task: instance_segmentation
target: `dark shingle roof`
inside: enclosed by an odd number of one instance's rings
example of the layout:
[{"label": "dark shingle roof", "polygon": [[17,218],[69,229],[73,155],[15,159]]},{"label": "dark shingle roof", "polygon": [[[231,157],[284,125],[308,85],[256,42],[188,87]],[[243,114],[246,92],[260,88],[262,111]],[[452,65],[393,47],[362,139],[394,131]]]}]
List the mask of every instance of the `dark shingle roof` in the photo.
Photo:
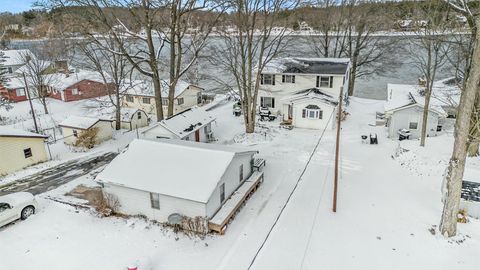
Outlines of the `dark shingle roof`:
[{"label": "dark shingle roof", "polygon": [[282,73],[295,73],[316,74],[337,74],[342,75],[346,73],[348,67],[348,63],[346,63],[324,60],[317,60],[295,59],[302,63],[294,62],[289,62],[285,63],[286,68]]},{"label": "dark shingle roof", "polygon": [[467,181],[463,181],[462,184],[461,198],[465,200],[470,201],[480,202],[480,183]]}]

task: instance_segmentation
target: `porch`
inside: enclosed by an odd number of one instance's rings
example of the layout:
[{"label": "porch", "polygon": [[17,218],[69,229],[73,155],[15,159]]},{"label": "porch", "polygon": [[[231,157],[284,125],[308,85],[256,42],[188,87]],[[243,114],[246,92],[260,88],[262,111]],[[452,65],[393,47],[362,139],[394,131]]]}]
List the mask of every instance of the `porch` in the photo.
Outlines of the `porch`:
[{"label": "porch", "polygon": [[263,181],[263,172],[255,171],[231,196],[222,206],[218,212],[210,219],[208,226],[210,231],[214,231],[220,234],[224,234],[229,222],[233,219],[236,214],[245,203],[248,198],[256,191],[258,187]]}]

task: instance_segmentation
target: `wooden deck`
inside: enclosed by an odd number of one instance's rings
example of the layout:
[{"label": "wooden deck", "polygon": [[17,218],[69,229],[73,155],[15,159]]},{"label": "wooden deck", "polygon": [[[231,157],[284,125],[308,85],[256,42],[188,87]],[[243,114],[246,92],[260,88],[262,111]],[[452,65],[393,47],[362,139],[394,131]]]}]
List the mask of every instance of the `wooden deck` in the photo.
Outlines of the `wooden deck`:
[{"label": "wooden deck", "polygon": [[245,202],[258,187],[263,181],[263,172],[256,171],[242,184],[222,206],[218,212],[210,219],[209,224],[209,230],[217,232],[223,235],[227,227],[229,222],[233,219],[236,214],[245,203]]}]

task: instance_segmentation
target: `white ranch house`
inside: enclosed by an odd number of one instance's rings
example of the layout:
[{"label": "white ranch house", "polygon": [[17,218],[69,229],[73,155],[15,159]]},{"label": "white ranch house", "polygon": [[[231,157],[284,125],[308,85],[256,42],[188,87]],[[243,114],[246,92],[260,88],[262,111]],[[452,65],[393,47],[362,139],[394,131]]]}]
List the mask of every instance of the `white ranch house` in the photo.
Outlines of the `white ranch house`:
[{"label": "white ranch house", "polygon": [[[412,139],[420,138],[423,122],[423,111],[425,102],[425,98],[423,94],[424,86],[416,85],[394,84],[387,84],[387,101],[384,106],[384,111],[389,138],[399,138],[399,130],[408,130]],[[451,84],[451,78],[434,83],[432,95],[430,102],[428,119],[427,120],[427,136],[435,136],[446,128],[453,126],[453,122],[448,120],[456,117],[456,109],[460,95],[460,90],[456,84]]]},{"label": "white ranch house", "polygon": [[149,139],[174,139],[187,140],[199,142],[209,142],[214,140],[212,124],[215,120],[213,116],[202,108],[194,107],[167,118],[159,122],[158,123],[142,132],[143,137]]},{"label": "white ranch house", "polygon": [[45,143],[47,136],[21,130],[0,126],[0,175],[5,175],[32,165],[43,162],[48,160]]},{"label": "white ranch house", "polygon": [[283,105],[285,102],[284,98],[303,90],[314,88],[318,88],[324,93],[328,94],[336,98],[340,96],[341,87],[347,88],[350,69],[350,60],[346,58],[279,58],[271,61],[266,65],[262,72],[260,80],[260,90],[258,96],[258,103],[260,107],[268,107],[273,114],[284,114]]},{"label": "white ranch house", "polygon": [[[135,80],[134,81],[128,82],[123,86],[124,96],[122,100],[122,106],[124,107],[141,109],[149,114],[155,114],[156,109],[154,88],[151,82]],[[202,92],[204,89],[198,86],[179,80],[176,85],[174,97],[174,113],[180,112],[197,105],[202,102]],[[161,86],[162,96],[162,106],[165,116],[168,109],[168,104],[169,80],[162,80]]]},{"label": "white ranch house", "polygon": [[64,144],[75,145],[79,136],[84,132],[93,128],[97,128],[97,134],[95,140],[95,144],[98,144],[104,141],[108,140],[112,138],[112,120],[96,118],[94,117],[70,116],[59,124],[62,129],[62,133],[64,137]]},{"label": "white ranch house", "polygon": [[317,88],[312,88],[296,92],[295,94],[282,99],[283,106],[282,112],[284,121],[290,121],[294,127],[312,129],[333,129],[335,126],[335,119],[338,102],[338,98],[332,96]]},{"label": "white ranch house", "polygon": [[104,193],[113,195],[118,201],[120,205],[118,212],[129,215],[143,215],[150,219],[164,223],[168,223],[171,216],[179,216],[192,218],[200,217],[206,221],[211,220],[239,187],[248,183],[253,171],[253,159],[257,151],[248,150],[219,145],[190,142],[178,140],[164,140],[160,141],[142,140],[137,139],[131,142],[126,151],[117,156],[95,179],[103,186]]}]

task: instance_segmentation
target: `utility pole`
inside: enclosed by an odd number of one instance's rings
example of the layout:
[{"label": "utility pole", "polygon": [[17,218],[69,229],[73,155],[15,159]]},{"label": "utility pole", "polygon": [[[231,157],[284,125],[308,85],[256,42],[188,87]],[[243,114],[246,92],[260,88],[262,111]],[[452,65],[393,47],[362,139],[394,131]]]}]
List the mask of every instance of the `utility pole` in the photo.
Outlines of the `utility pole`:
[{"label": "utility pole", "polygon": [[342,113],[343,93],[343,85],[340,89],[339,104],[338,108],[337,123],[336,143],[335,154],[335,161],[334,176],[334,180],[333,201],[333,206],[332,211],[336,213],[337,205],[337,200],[338,180],[339,158],[339,146],[340,142],[341,120]]},{"label": "utility pole", "polygon": [[31,99],[29,90],[28,85],[25,74],[24,72],[23,75],[25,86],[27,96],[30,106],[32,115],[35,128],[35,130],[37,134],[39,133],[34,110]]}]

